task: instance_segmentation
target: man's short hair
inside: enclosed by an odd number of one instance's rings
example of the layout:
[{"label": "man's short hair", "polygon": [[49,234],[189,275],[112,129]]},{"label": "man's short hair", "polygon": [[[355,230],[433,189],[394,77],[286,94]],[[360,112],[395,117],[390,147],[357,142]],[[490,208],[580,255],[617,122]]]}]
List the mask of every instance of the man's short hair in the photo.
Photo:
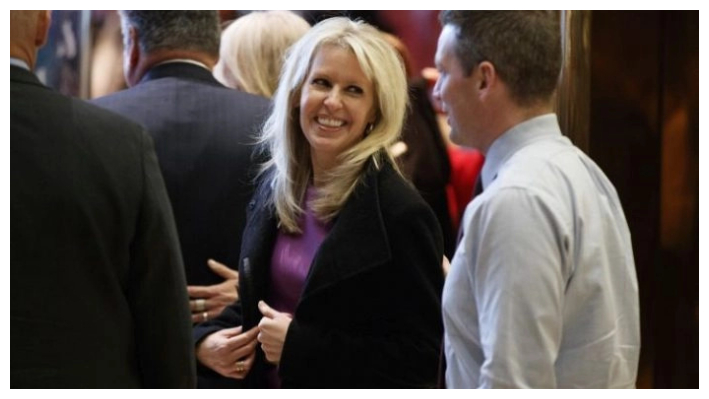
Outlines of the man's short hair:
[{"label": "man's short hair", "polygon": [[217,11],[150,11],[120,10],[124,40],[126,40],[129,26],[134,27],[139,33],[138,44],[142,52],[149,53],[159,49],[174,50],[184,50],[204,52],[217,57],[219,54],[220,34],[219,20]]},{"label": "man's short hair", "polygon": [[469,74],[481,61],[489,61],[494,65],[497,73],[510,90],[513,100],[524,107],[540,100],[548,101],[555,90],[562,62],[560,27],[560,14],[555,11],[468,11],[448,10],[441,13],[439,17],[443,25],[451,25],[457,28],[456,37],[456,54],[464,70]]}]

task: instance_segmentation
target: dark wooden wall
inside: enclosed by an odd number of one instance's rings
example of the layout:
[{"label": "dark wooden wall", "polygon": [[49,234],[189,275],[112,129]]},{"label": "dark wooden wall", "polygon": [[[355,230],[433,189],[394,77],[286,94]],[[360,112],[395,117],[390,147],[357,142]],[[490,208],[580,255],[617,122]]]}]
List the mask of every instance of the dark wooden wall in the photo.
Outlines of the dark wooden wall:
[{"label": "dark wooden wall", "polygon": [[592,22],[589,154],[607,174],[618,190],[631,229],[641,295],[642,353],[638,386],[659,388],[698,387],[698,65],[698,12],[648,11],[593,11]]}]

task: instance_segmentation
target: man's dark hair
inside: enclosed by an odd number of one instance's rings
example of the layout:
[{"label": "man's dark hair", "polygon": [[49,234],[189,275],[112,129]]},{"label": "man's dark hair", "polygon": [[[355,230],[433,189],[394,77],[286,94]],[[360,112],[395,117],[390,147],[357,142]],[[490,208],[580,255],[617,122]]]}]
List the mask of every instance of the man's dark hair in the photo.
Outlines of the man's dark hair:
[{"label": "man's dark hair", "polygon": [[512,98],[520,105],[525,106],[530,105],[540,100],[547,101],[555,90],[562,61],[560,26],[560,14],[555,11],[468,11],[448,10],[442,12],[439,17],[442,25],[453,25],[456,29],[456,54],[464,70],[469,74],[481,61],[490,61],[494,66],[497,73],[510,89]]},{"label": "man's dark hair", "polygon": [[122,17],[124,41],[130,25],[138,31],[139,36],[138,41],[141,51],[148,53],[159,49],[176,50],[184,50],[204,52],[218,57],[221,31],[220,32],[219,20],[217,11],[146,11],[124,10],[120,12]]}]

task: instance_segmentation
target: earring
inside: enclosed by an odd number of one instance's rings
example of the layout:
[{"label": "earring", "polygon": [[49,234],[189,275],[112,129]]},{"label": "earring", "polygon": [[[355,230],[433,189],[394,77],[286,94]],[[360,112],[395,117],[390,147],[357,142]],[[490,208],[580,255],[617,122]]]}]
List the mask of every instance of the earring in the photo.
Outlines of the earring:
[{"label": "earring", "polygon": [[374,128],[374,124],[372,123],[368,123],[365,130],[365,136],[366,136],[370,134]]}]

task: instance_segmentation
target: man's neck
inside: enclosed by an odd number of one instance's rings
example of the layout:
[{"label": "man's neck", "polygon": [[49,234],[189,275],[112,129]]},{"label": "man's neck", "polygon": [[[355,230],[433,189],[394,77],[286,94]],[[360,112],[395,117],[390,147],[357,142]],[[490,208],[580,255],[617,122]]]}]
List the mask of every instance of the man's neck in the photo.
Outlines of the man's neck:
[{"label": "man's neck", "polygon": [[505,121],[505,128],[500,132],[503,133],[515,126],[533,118],[553,112],[553,106],[548,101],[543,103],[539,103],[528,107],[516,107],[506,114],[507,118]]},{"label": "man's neck", "polygon": [[20,60],[26,63],[29,69],[33,70],[36,58],[36,55],[31,53],[30,51],[23,48],[19,46],[16,46],[11,43],[10,48],[10,57]]},{"label": "man's neck", "polygon": [[488,142],[481,150],[485,155],[491,145],[502,135],[514,127],[526,121],[539,116],[554,112],[553,107],[550,101],[545,101],[536,103],[530,106],[519,106],[515,104],[509,104],[505,107],[500,109],[496,118],[497,122],[489,131],[495,132],[490,137]]}]

